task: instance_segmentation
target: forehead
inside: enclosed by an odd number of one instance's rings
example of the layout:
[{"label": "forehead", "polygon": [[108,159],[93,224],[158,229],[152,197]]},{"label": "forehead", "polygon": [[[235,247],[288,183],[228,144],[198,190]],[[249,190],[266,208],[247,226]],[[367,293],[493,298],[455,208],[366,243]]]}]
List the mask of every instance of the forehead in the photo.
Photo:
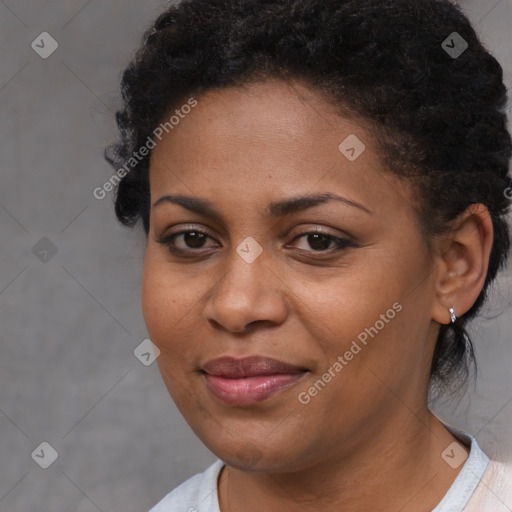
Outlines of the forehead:
[{"label": "forehead", "polygon": [[326,102],[320,94],[297,82],[267,81],[242,87],[217,89],[208,92],[197,98],[197,105],[187,114],[158,142],[151,155],[150,176],[152,202],[165,192],[207,196],[223,200],[243,195],[248,201],[269,202],[269,195],[277,198],[314,192],[323,193],[336,190],[363,203],[374,202],[377,194],[382,207],[405,192],[396,178],[384,172],[367,122],[352,116],[340,116],[333,105]]},{"label": "forehead", "polygon": [[[339,117],[336,107],[326,102],[320,94],[301,83],[276,80],[268,80],[237,87],[231,87],[209,90],[196,99],[198,105],[180,118],[171,114],[180,112],[179,105],[164,117],[164,122],[171,117],[178,122],[163,134],[163,138],[153,151],[153,160],[158,159],[160,153],[170,147],[175,150],[185,143],[188,150],[193,136],[196,147],[206,150],[213,144],[217,153],[238,149],[237,144],[244,145],[246,154],[265,142],[269,151],[272,142],[283,150],[288,149],[299,155],[306,149],[313,151],[330,144],[332,150],[337,150],[342,135],[357,132],[361,135],[366,129],[363,120],[353,117]],[[370,138],[365,132],[362,138]],[[196,152],[195,157],[203,154]]]}]

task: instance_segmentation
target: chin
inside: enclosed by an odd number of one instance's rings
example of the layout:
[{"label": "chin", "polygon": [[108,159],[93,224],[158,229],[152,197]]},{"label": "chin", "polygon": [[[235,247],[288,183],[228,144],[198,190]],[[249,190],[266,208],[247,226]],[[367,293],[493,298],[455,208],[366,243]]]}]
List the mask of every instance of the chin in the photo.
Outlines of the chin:
[{"label": "chin", "polygon": [[[294,444],[286,446],[279,442],[270,444],[264,440],[261,441],[227,438],[221,440],[217,439],[210,442],[203,440],[203,442],[207,447],[212,452],[227,465],[241,471],[277,473],[282,472],[291,472],[303,469],[311,465],[304,461],[300,462],[299,457],[298,447]],[[288,439],[293,439],[293,436],[289,436]]]}]

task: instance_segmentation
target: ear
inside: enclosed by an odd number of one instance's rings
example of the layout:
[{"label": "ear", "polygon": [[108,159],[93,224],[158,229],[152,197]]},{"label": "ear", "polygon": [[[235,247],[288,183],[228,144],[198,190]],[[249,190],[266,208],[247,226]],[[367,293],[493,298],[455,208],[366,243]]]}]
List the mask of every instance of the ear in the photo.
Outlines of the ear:
[{"label": "ear", "polygon": [[451,322],[449,308],[453,307],[457,317],[461,316],[469,310],[479,296],[486,278],[493,241],[493,224],[488,210],[483,204],[473,204],[455,220],[453,230],[445,237],[439,243],[436,259],[436,277],[434,285],[436,290],[436,295],[433,306],[432,319],[441,324],[447,324]]}]

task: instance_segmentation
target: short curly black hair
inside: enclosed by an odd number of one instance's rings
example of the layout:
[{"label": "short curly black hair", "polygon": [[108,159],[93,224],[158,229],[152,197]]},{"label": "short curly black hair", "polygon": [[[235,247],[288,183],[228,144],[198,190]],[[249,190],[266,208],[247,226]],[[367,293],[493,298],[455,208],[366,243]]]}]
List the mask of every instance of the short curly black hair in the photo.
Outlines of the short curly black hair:
[{"label": "short curly black hair", "polygon": [[452,221],[472,204],[484,204],[490,212],[494,230],[494,240],[485,284],[473,307],[453,324],[441,326],[431,367],[431,389],[448,390],[456,382],[459,390],[466,381],[475,356],[465,326],[483,305],[490,284],[506,262],[510,243],[506,217],[510,203],[508,166],[512,150],[511,138],[506,126],[507,94],[501,66],[482,45],[470,23],[459,7],[447,0],[185,0],[168,8],[144,35],[142,45],[122,76],[123,107],[115,114],[121,138],[105,150],[105,158],[122,176],[115,195],[115,212],[121,223],[131,227],[141,220],[147,236],[149,229],[149,154],[134,160],[133,155],[150,140],[156,127],[186,99],[212,89],[242,85],[271,78],[301,81],[333,104],[369,121],[386,170],[412,182],[417,191],[418,213],[425,233],[434,236],[447,232]]}]

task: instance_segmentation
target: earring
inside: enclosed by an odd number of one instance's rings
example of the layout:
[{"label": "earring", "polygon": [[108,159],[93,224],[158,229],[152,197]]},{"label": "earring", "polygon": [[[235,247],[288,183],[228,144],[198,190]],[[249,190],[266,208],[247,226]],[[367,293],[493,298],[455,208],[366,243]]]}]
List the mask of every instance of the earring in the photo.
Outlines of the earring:
[{"label": "earring", "polygon": [[451,323],[455,323],[455,322],[457,318],[455,314],[454,308],[452,307],[450,307],[449,310],[451,319]]}]

